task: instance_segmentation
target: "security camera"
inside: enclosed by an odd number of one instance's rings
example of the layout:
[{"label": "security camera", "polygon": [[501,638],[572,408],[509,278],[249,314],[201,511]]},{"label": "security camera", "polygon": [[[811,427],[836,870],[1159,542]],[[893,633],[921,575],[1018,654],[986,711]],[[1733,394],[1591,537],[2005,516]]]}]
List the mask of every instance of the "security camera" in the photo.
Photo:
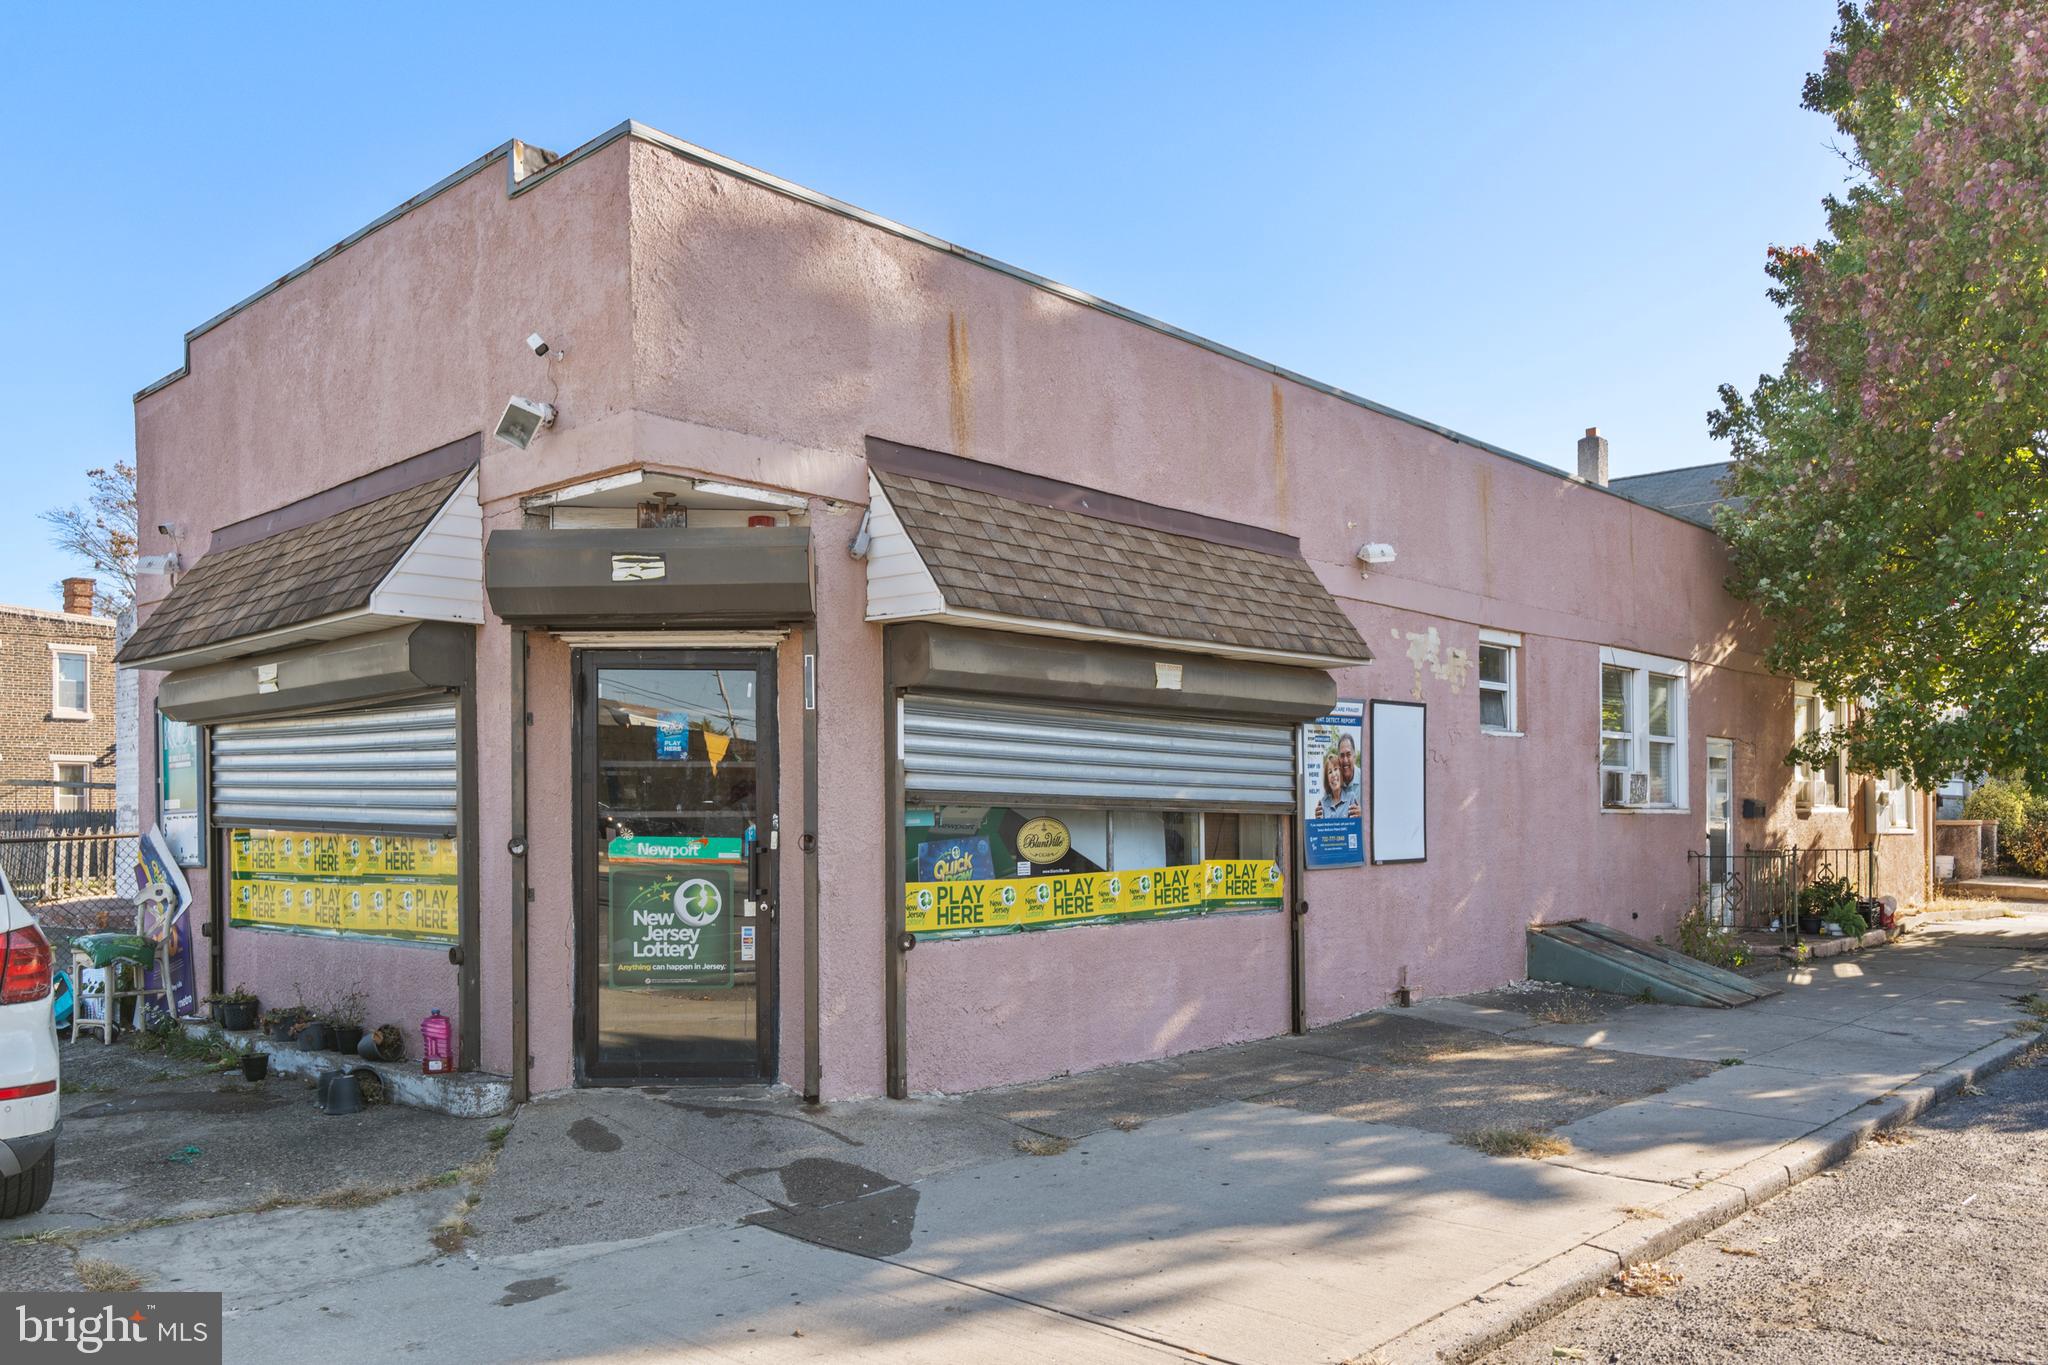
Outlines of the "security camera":
[{"label": "security camera", "polygon": [[557,410],[549,403],[538,403],[515,395],[508,402],[494,433],[498,440],[522,450],[526,450],[540,432],[554,424]]},{"label": "security camera", "polygon": [[549,344],[538,332],[528,335],[526,343],[536,356],[544,357],[549,354],[551,348]]}]

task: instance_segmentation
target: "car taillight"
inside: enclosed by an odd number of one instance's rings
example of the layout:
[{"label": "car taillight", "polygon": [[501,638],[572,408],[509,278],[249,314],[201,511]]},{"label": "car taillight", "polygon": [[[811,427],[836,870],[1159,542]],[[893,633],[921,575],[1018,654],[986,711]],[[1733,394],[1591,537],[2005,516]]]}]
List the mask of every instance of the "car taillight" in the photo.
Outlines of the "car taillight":
[{"label": "car taillight", "polygon": [[32,1002],[50,994],[52,987],[52,951],[49,943],[36,926],[31,925],[8,932],[0,942],[0,1006]]}]

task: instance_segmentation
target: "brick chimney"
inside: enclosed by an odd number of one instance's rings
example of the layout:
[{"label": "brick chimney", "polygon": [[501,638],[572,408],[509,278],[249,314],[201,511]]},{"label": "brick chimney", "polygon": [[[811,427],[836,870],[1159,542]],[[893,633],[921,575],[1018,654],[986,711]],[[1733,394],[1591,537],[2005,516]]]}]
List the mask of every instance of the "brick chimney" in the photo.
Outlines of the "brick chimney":
[{"label": "brick chimney", "polygon": [[62,580],[63,611],[67,614],[91,616],[93,612],[96,584],[92,577],[71,577]]},{"label": "brick chimney", "polygon": [[1608,483],[1608,466],[1609,444],[1596,427],[1588,427],[1583,438],[1577,442],[1577,475],[1579,480],[1605,487]]}]

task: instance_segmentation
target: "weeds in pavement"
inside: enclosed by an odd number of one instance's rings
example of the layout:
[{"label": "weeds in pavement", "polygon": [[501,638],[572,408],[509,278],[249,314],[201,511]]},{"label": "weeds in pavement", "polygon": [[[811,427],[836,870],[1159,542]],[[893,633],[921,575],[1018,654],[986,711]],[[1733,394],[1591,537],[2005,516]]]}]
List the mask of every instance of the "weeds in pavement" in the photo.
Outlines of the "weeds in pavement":
[{"label": "weeds in pavement", "polygon": [[2048,1020],[2048,997],[2036,992],[2019,996],[2016,1001],[2027,1013],[2039,1019]]},{"label": "weeds in pavement", "polygon": [[1524,1011],[1532,1018],[1547,1024],[1560,1025],[1594,1024],[1605,1018],[1605,1012],[1587,1002],[1567,997],[1547,1000],[1531,1005]]},{"label": "weeds in pavement", "polygon": [[444,1255],[454,1255],[462,1252],[473,1229],[468,1217],[480,1201],[478,1194],[471,1192],[463,1197],[452,1211],[436,1224],[429,1237],[431,1244]]},{"label": "weeds in pavement", "polygon": [[115,1085],[97,1082],[80,1082],[67,1079],[60,1081],[60,1094],[98,1094],[111,1093],[119,1089]]},{"label": "weeds in pavement", "polygon": [[486,1134],[486,1142],[492,1152],[498,1152],[502,1150],[512,1131],[512,1125],[508,1123],[495,1126]]},{"label": "weeds in pavement", "polygon": [[1871,1134],[1868,1140],[1872,1144],[1886,1146],[1899,1146],[1911,1144],[1916,1140],[1909,1131],[1903,1128],[1888,1128],[1879,1130]]},{"label": "weeds in pavement", "polygon": [[1718,1065],[1724,1068],[1742,1065],[1744,1064],[1743,1059],[1738,1057],[1719,1058]]},{"label": "weeds in pavement", "polygon": [[1573,1150],[1569,1141],[1534,1129],[1500,1128],[1484,1128],[1455,1136],[1453,1141],[1495,1157],[1514,1157],[1535,1159],[1568,1154]]},{"label": "weeds in pavement", "polygon": [[1657,1004],[1656,998],[1652,990],[1646,986],[1633,997],[1636,1002],[1642,1004]]},{"label": "weeds in pavement", "polygon": [[[59,1245],[75,1251],[81,1243],[177,1225],[197,1223],[230,1216],[267,1213],[286,1208],[309,1207],[331,1210],[359,1210],[408,1194],[467,1183],[480,1187],[494,1171],[493,1157],[488,1155],[466,1165],[403,1182],[380,1185],[352,1183],[304,1196],[289,1196],[274,1187],[255,1201],[229,1208],[196,1211],[182,1215],[149,1217],[119,1224],[81,1228],[59,1228],[18,1235],[6,1240],[19,1245]],[[477,1196],[469,1195],[464,1202],[473,1208]]]},{"label": "weeds in pavement", "polygon": [[1143,1120],[1134,1116],[1125,1115],[1116,1117],[1111,1119],[1111,1127],[1122,1132],[1130,1132],[1135,1131],[1143,1125]]},{"label": "weeds in pavement", "polygon": [[2009,1030],[2009,1036],[2016,1037],[2022,1037],[2032,1034],[2038,1034],[2048,1029],[2048,1020],[2037,1018],[2028,1018],[2016,1022]]},{"label": "weeds in pavement", "polygon": [[93,1258],[80,1258],[74,1268],[77,1277],[87,1290],[97,1293],[120,1293],[136,1291],[142,1284],[141,1278],[129,1269],[112,1261]]},{"label": "weeds in pavement", "polygon": [[[177,1023],[166,1016],[157,1016],[145,1029],[127,1034],[129,1042],[139,1051],[160,1053],[172,1060],[191,1061],[214,1065],[222,1065],[237,1062],[238,1054],[224,1043],[217,1031],[212,1031],[198,1039],[188,1037]],[[175,1078],[175,1073],[159,1073],[154,1079]]]},{"label": "weeds in pavement", "polygon": [[1028,1137],[1019,1137],[1013,1141],[1013,1148],[1024,1155],[1043,1157],[1057,1156],[1069,1150],[1073,1144],[1071,1139],[1045,1135],[1035,1135]]},{"label": "weeds in pavement", "polygon": [[1632,1297],[1656,1297],[1677,1286],[1684,1279],[1680,1273],[1665,1269],[1659,1262],[1643,1262],[1625,1268],[1614,1275],[1608,1286],[1600,1291],[1603,1297],[1611,1294]]}]

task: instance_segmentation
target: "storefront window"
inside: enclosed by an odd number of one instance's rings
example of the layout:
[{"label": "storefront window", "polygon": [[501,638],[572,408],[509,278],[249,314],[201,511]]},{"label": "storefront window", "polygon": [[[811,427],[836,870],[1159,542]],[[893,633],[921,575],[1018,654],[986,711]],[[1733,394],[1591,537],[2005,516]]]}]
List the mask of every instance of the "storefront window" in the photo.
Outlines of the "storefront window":
[{"label": "storefront window", "polygon": [[1091,810],[1052,807],[937,805],[908,808],[905,818],[906,923],[913,933],[947,935],[1042,928],[1074,922],[1177,916],[1223,910],[1272,909],[1281,905],[1283,885],[1280,857],[1286,835],[1280,815],[1131,809]]},{"label": "storefront window", "polygon": [[1212,859],[1278,859],[1281,851],[1282,823],[1280,816],[1270,814],[1213,813],[1202,816],[1204,857]]}]

